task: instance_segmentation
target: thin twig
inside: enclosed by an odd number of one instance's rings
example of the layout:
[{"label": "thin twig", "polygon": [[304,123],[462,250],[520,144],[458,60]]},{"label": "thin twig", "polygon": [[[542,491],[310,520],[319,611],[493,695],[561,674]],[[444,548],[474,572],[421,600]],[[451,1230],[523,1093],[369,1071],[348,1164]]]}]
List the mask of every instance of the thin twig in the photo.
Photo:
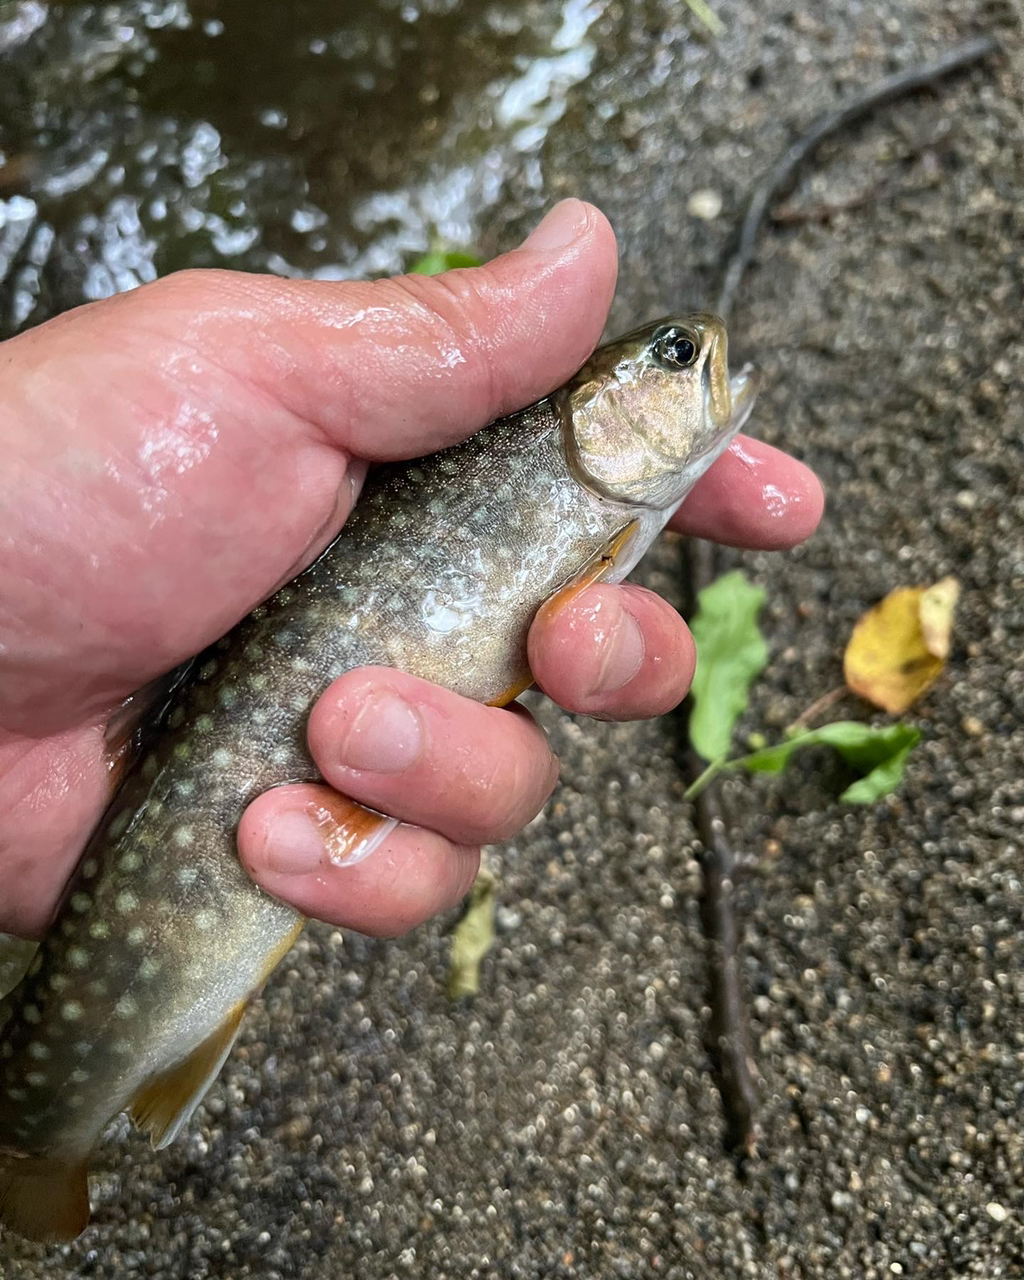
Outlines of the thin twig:
[{"label": "thin twig", "polygon": [[744,276],[754,257],[760,232],[770,207],[793,182],[799,168],[824,140],[857,122],[880,107],[911,94],[984,59],[1001,47],[995,38],[986,36],[965,42],[934,62],[893,75],[839,108],[821,115],[793,142],[754,192],[743,221],[736,248],[727,265],[716,309],[727,320]]},{"label": "thin twig", "polygon": [[702,923],[710,954],[710,1039],[726,1123],[725,1141],[727,1149],[742,1156],[755,1156],[760,1130],[757,1120],[758,1095],[746,995],[741,972],[741,942],[734,902],[734,892],[739,866],[729,838],[720,787],[708,787],[695,805],[696,825],[703,849],[704,891],[701,906]]},{"label": "thin twig", "polygon": [[[758,1138],[756,1073],[750,1037],[750,1020],[741,974],[739,933],[734,904],[734,890],[739,864],[729,840],[727,814],[717,769],[690,750],[686,751],[687,795],[693,795],[694,821],[701,844],[700,862],[703,884],[701,907],[702,925],[708,951],[710,1021],[709,1046],[725,1119],[725,1146],[742,1158],[755,1155]],[[690,540],[687,545],[690,591],[693,598],[714,580],[716,572],[714,547],[703,540]]]},{"label": "thin twig", "polygon": [[819,697],[812,703],[793,721],[787,727],[786,732],[790,733],[808,726],[825,711],[829,709],[847,695],[852,693],[848,685],[844,684],[835,687]]},{"label": "thin twig", "polygon": [[[750,1043],[750,1019],[742,982],[739,933],[734,906],[734,891],[739,862],[728,839],[728,816],[717,770],[709,769],[692,751],[687,754],[688,791],[694,792],[694,819],[703,850],[701,861],[703,880],[702,921],[709,953],[712,1052],[725,1114],[727,1147],[732,1151],[752,1155],[758,1139],[756,1069]],[[840,108],[821,116],[793,143],[754,192],[743,222],[736,250],[728,262],[716,310],[727,320],[741,283],[754,256],[758,236],[770,207],[794,179],[800,166],[826,138],[845,129],[879,107],[910,94],[989,56],[1000,47],[994,38],[984,37],[961,45],[936,62],[892,76]],[[687,549],[692,597],[711,583],[715,575],[713,549],[706,543],[691,539]],[[804,711],[800,724],[822,711],[826,700],[839,699],[835,690]]]}]

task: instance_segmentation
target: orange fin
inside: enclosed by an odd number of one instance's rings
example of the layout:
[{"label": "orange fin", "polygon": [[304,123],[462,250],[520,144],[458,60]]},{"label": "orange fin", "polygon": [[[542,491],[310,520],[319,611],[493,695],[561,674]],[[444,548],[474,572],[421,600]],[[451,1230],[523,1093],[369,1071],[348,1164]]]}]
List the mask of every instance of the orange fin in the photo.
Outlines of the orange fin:
[{"label": "orange fin", "polygon": [[545,601],[538,612],[538,617],[560,608],[586,588],[602,581],[612,572],[620,556],[627,551],[639,526],[639,522],[634,520],[617,533],[591,560],[577,576],[566,583]]},{"label": "orange fin", "polygon": [[65,1242],[73,1240],[84,1230],[89,1220],[89,1198],[86,1166],[63,1163],[57,1159],[30,1157],[20,1158],[0,1156],[0,1224],[21,1236],[38,1242]]},{"label": "orange fin", "polygon": [[149,1134],[154,1149],[162,1149],[172,1142],[186,1123],[215,1079],[231,1050],[249,1001],[241,1001],[229,1013],[222,1023],[184,1059],[146,1081],[132,1101],[128,1111],[137,1127]]},{"label": "orange fin", "polygon": [[[539,618],[558,610],[586,588],[603,580],[614,568],[618,557],[628,548],[639,525],[639,521],[632,521],[621,530],[594,556],[577,576],[566,583],[542,604],[537,614]],[[496,697],[488,702],[488,706],[505,707],[533,685],[533,676],[528,670],[522,677]]]}]

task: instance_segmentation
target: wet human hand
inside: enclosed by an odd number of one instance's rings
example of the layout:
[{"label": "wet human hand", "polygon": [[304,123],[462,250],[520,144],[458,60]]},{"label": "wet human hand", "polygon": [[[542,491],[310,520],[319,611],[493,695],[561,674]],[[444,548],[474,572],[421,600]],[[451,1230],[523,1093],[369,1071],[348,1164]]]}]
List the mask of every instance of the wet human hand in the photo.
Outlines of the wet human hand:
[{"label": "wet human hand", "polygon": [[[525,245],[478,270],[367,283],[297,282],[219,272],[186,273],[66,315],[0,346],[0,431],[6,458],[0,489],[8,534],[0,561],[0,930],[40,933],[111,790],[106,726],[125,697],[215,639],[315,557],[336,534],[356,498],[368,462],[430,453],[550,391],[576,369],[599,339],[615,279],[615,239],[598,211],[572,200],[557,207]],[[397,934],[457,901],[473,881],[479,844],[510,836],[537,812],[555,783],[557,767],[541,732],[522,708],[485,708],[394,670],[350,672],[328,688],[311,715],[308,744],[327,784],[404,822],[369,859],[337,869],[323,859],[323,829],[308,821],[311,804],[328,813],[336,797],[325,785],[276,788],[250,805],[239,829],[240,856],[259,884],[305,911],[367,932]],[[531,668],[544,691],[570,709],[620,718],[659,714],[685,695],[694,661],[692,640],[677,614],[652,594],[626,586],[592,588],[535,624],[530,637]],[[672,523],[677,529],[743,546],[784,547],[806,538],[821,515],[821,489],[807,468],[766,446],[742,439],[710,470]]]}]

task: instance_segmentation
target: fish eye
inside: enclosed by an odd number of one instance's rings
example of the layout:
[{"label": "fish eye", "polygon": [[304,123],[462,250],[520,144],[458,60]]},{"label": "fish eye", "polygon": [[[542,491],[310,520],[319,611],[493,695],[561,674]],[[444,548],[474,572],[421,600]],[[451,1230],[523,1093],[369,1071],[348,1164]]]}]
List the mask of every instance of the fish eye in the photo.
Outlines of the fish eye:
[{"label": "fish eye", "polygon": [[699,338],[692,332],[678,327],[670,327],[660,331],[655,335],[653,345],[653,355],[658,362],[668,369],[682,369],[692,366],[700,354]]}]

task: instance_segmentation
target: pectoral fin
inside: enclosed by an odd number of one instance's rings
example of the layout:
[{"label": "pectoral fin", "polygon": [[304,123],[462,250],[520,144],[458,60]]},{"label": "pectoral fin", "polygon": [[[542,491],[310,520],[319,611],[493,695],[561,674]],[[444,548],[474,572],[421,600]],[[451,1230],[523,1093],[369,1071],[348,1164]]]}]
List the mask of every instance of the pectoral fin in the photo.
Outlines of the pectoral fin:
[{"label": "pectoral fin", "polygon": [[144,1084],[131,1103],[129,1112],[137,1127],[149,1134],[154,1149],[162,1149],[175,1139],[215,1079],[231,1050],[249,1002],[244,1000],[234,1007],[217,1029],[185,1058],[167,1070],[151,1078]]},{"label": "pectoral fin", "polygon": [[[543,619],[564,606],[586,588],[602,581],[612,572],[621,556],[627,553],[639,525],[638,521],[632,521],[611,539],[588,563],[578,575],[565,584],[544,602],[536,615],[537,619]],[[488,701],[489,706],[506,707],[533,684],[533,675],[527,670],[522,677],[496,697]]]},{"label": "pectoral fin", "polygon": [[0,1155],[0,1224],[21,1236],[39,1242],[70,1242],[83,1231],[90,1219],[86,1165],[65,1164],[57,1159],[27,1157],[23,1158]]}]

